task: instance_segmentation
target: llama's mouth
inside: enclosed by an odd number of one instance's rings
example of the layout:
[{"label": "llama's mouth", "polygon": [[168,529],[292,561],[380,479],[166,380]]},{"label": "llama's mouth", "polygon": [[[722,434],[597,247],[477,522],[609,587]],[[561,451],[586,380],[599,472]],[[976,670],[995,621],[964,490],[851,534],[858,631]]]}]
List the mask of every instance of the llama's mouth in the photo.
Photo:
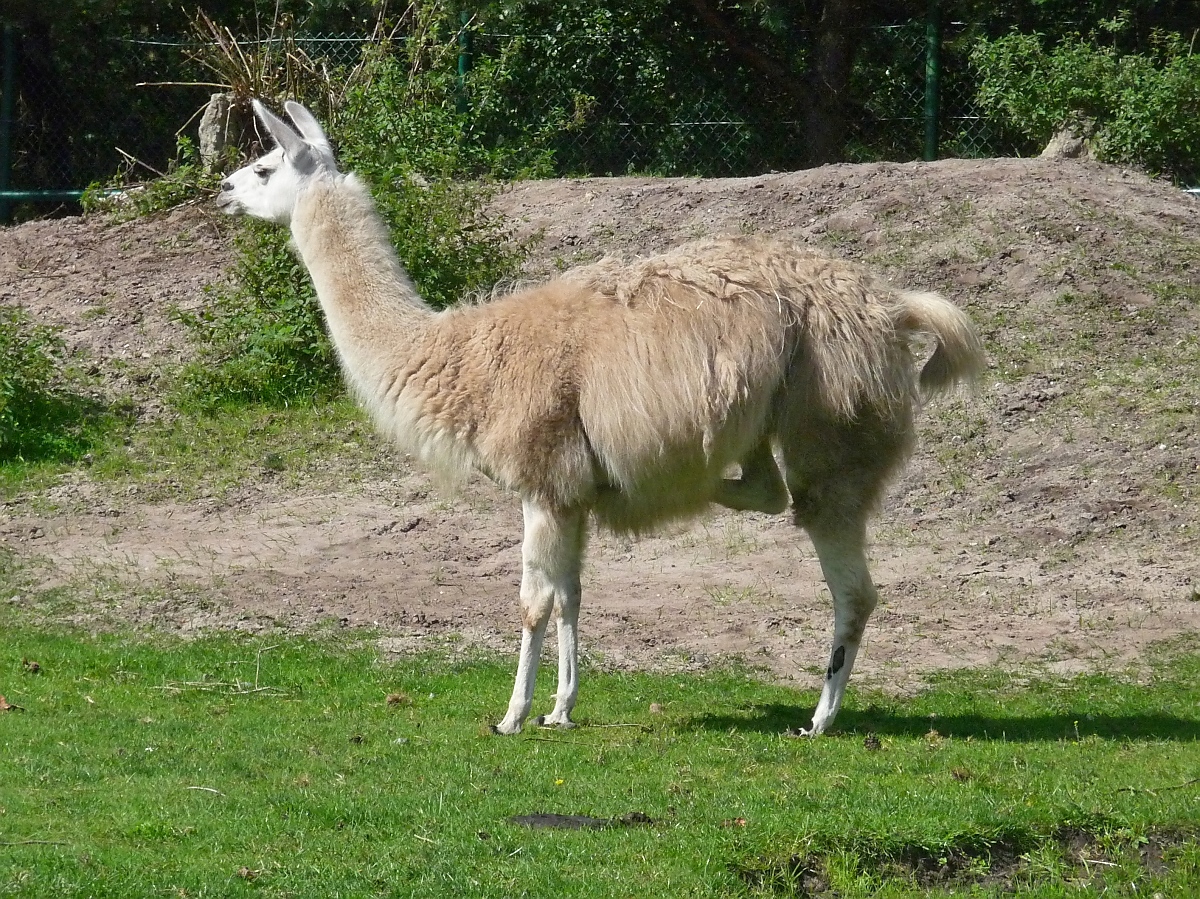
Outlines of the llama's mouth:
[{"label": "llama's mouth", "polygon": [[215,205],[226,214],[237,215],[244,213],[244,206],[233,196],[227,193],[219,193],[215,200]]}]

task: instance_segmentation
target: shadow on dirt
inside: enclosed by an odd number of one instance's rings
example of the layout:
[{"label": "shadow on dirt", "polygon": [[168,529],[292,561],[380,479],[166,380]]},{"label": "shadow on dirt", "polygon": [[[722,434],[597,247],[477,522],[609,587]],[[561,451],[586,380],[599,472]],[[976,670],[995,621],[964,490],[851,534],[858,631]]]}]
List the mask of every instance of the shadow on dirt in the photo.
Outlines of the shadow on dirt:
[{"label": "shadow on dirt", "polygon": [[[1022,716],[960,714],[936,716],[898,713],[869,707],[863,710],[841,710],[831,734],[922,737],[933,731],[943,737],[1031,742],[1081,739],[1090,736],[1120,739],[1146,739],[1190,741],[1200,739],[1200,719],[1153,712],[1128,715],[1114,715],[1065,712],[1057,714]],[[780,734],[809,724],[813,708],[806,705],[770,704],[756,707],[742,714],[702,715],[683,722],[682,727],[726,732],[732,730]]]}]

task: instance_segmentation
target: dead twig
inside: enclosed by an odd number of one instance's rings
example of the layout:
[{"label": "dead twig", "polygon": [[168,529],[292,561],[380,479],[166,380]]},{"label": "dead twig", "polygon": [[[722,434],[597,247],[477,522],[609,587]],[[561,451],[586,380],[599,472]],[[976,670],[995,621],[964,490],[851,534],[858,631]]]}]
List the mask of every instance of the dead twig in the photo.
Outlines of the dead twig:
[{"label": "dead twig", "polygon": [[159,690],[179,692],[186,690],[192,690],[202,692],[219,692],[228,695],[246,695],[258,693],[271,693],[275,695],[288,695],[286,690],[269,686],[251,686],[247,683],[241,682],[230,683],[201,681],[202,682],[173,682],[152,687]]},{"label": "dead twig", "polygon": [[224,89],[228,89],[229,85],[221,83],[211,82],[190,82],[168,81],[160,82],[141,82],[135,83],[135,87],[152,86],[173,86],[196,87],[211,87]]},{"label": "dead twig", "polygon": [[526,738],[527,740],[553,743],[560,744],[569,744],[584,745],[581,741],[566,739],[531,735]]},{"label": "dead twig", "polygon": [[186,790],[209,792],[224,798],[225,794],[214,788],[203,786],[187,786]]},{"label": "dead twig", "polygon": [[1179,784],[1166,786],[1157,788],[1157,791],[1146,788],[1134,787],[1124,787],[1118,788],[1118,792],[1141,793],[1156,796],[1158,792],[1182,789],[1200,782],[1200,777],[1192,778]]},{"label": "dead twig", "polygon": [[131,167],[136,165],[141,166],[161,178],[165,178],[166,174],[146,163],[119,147],[114,147],[122,156]]},{"label": "dead twig", "polygon": [[635,728],[640,729],[645,732],[651,732],[652,728],[648,725],[636,723],[613,723],[611,724],[596,724],[588,725],[589,728]]}]

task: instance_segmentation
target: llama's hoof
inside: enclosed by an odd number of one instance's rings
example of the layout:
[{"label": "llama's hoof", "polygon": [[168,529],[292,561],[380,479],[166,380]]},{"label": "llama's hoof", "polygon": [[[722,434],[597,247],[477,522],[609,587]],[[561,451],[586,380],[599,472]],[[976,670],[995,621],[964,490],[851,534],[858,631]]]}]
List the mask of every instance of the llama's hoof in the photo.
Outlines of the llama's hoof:
[{"label": "llama's hoof", "polygon": [[489,730],[493,735],[506,736],[518,734],[521,732],[521,724],[509,725],[502,721],[498,724],[490,725]]},{"label": "llama's hoof", "polygon": [[578,725],[567,717],[557,718],[552,715],[548,717],[543,715],[536,718],[534,723],[539,727],[555,727],[561,729],[575,729]]},{"label": "llama's hoof", "polygon": [[784,736],[788,738],[801,739],[811,738],[817,736],[820,732],[812,728],[789,728],[784,732]]}]

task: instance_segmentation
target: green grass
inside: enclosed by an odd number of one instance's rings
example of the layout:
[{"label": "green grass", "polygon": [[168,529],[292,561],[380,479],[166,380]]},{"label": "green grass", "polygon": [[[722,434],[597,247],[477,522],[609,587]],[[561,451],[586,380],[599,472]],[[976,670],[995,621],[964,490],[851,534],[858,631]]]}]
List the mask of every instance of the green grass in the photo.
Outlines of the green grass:
[{"label": "green grass", "polygon": [[84,470],[93,481],[119,492],[135,486],[145,500],[168,497],[186,500],[201,496],[219,496],[248,483],[274,479],[289,489],[321,477],[326,470],[346,471],[387,457],[392,465],[399,465],[398,456],[377,439],[362,413],[350,399],[342,395],[324,401],[300,403],[286,407],[232,406],[209,413],[195,412],[112,429],[80,463],[0,461],[0,499],[43,491],[71,472]]},{"label": "green grass", "polygon": [[[810,712],[814,694],[760,683],[740,672],[666,676],[585,671],[578,729],[496,738],[485,727],[504,710],[513,660],[421,658],[382,662],[368,634],[261,641],[226,634],[192,641],[34,629],[12,609],[0,612],[0,692],[25,711],[0,712],[0,896],[717,896],[740,895],[907,896],[948,894],[1050,896],[1184,896],[1200,890],[1196,772],[1200,767],[1200,656],[1162,651],[1151,660],[1149,681],[1106,676],[1016,682],[1001,673],[946,676],[912,699],[853,693],[835,734],[812,742],[779,736]],[[638,812],[651,822],[584,830],[532,829],[510,819],[538,812],[615,819]],[[548,709],[552,677],[544,677],[537,708]]]},{"label": "green grass", "polygon": [[102,481],[143,485],[148,491],[188,497],[202,493],[219,494],[250,481],[276,478],[289,487],[324,464],[346,466],[376,457],[382,450],[362,413],[350,399],[342,395],[329,400],[280,408],[256,406],[232,406],[208,414],[196,413],[149,424],[132,432],[121,445],[112,445],[90,466],[94,477]]},{"label": "green grass", "polygon": [[109,406],[94,395],[94,381],[82,371],[83,356],[68,350],[59,328],[35,322],[22,308],[0,304],[0,466],[24,466],[41,462],[61,463],[78,460],[106,433],[112,430],[126,411],[119,404]]}]

